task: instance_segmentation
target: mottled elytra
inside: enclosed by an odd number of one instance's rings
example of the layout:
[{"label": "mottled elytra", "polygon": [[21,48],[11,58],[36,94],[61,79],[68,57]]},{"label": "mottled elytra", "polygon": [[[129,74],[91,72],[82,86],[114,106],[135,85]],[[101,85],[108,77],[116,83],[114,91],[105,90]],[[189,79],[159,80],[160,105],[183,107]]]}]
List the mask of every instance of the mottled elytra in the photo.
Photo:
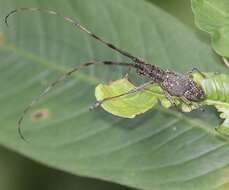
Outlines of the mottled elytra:
[{"label": "mottled elytra", "polygon": [[[8,20],[9,16],[18,12],[23,11],[37,11],[59,16],[65,20],[89,35],[91,37],[110,48],[126,57],[132,61],[129,63],[120,62],[112,61],[90,61],[76,67],[69,71],[53,82],[37,97],[26,107],[22,115],[18,121],[18,131],[21,138],[25,140],[21,130],[21,124],[23,120],[25,115],[36,102],[43,96],[52,88],[72,74],[81,69],[85,68],[89,66],[102,64],[107,65],[113,65],[122,66],[135,69],[139,75],[148,77],[149,81],[134,88],[129,90],[125,93],[115,96],[106,98],[100,101],[98,101],[89,109],[93,109],[99,106],[106,101],[123,96],[128,95],[126,94],[134,93],[143,89],[148,85],[152,83],[158,83],[164,91],[166,96],[171,103],[171,104],[175,105],[174,96],[180,98],[184,103],[192,105],[199,101],[203,100],[205,98],[205,94],[202,88],[192,79],[191,74],[193,70],[185,74],[180,74],[173,71],[163,69],[152,64],[148,64],[141,58],[134,56],[126,51],[119,48],[99,37],[91,32],[86,28],[74,20],[59,13],[51,10],[38,8],[19,8],[11,11],[5,18],[5,22],[8,27]],[[198,71],[202,76],[203,74],[197,69],[194,70]]]}]

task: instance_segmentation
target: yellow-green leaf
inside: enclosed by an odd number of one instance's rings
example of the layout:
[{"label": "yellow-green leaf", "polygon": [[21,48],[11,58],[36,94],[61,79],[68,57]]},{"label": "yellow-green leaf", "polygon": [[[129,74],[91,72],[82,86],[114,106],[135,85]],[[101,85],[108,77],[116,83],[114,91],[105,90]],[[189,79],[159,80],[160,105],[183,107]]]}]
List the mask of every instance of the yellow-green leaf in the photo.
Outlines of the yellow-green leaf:
[{"label": "yellow-green leaf", "polygon": [[[157,97],[153,96],[152,95],[149,91],[143,91],[137,93],[131,94],[118,98],[108,101],[102,104],[102,106],[106,111],[110,112],[115,115],[127,118],[132,118],[139,114],[146,112],[148,110],[154,106],[157,102]],[[118,95],[126,92],[134,87],[135,87],[131,82],[124,78],[119,80],[118,80],[111,83],[107,85],[99,84],[96,88],[95,93],[97,100],[100,100],[104,98]]]}]

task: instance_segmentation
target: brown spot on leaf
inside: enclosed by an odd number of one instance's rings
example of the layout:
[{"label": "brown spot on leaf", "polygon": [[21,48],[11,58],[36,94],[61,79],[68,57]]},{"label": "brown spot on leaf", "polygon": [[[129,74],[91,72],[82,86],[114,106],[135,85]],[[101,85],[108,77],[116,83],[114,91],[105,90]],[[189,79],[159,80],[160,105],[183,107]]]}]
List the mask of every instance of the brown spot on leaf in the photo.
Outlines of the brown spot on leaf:
[{"label": "brown spot on leaf", "polygon": [[33,121],[38,121],[46,119],[48,117],[49,113],[48,109],[44,108],[46,109],[42,109],[35,112],[31,114],[31,117]]},{"label": "brown spot on leaf", "polygon": [[3,34],[4,33],[0,33],[0,45],[3,45],[5,42],[5,38]]}]

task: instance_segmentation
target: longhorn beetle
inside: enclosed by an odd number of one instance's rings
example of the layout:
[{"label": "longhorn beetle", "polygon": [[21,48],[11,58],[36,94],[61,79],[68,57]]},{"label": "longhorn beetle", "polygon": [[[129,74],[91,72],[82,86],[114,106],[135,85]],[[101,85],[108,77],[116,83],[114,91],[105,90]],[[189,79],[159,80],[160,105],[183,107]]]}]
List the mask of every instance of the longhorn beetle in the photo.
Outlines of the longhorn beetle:
[{"label": "longhorn beetle", "polygon": [[187,104],[192,105],[197,105],[197,103],[205,98],[205,94],[202,88],[193,80],[191,75],[194,70],[200,73],[204,78],[204,75],[196,68],[184,74],[177,73],[173,71],[169,70],[165,70],[155,65],[146,63],[144,59],[134,56],[126,51],[119,48],[101,38],[90,31],[82,25],[74,20],[59,13],[51,10],[38,8],[17,8],[6,15],[5,20],[6,25],[8,26],[8,17],[11,15],[21,11],[35,11],[47,13],[52,15],[56,15],[63,18],[65,21],[69,22],[74,26],[87,34],[94,39],[117,52],[131,60],[129,63],[125,62],[107,61],[90,61],[74,68],[61,76],[53,82],[38,96],[25,108],[23,113],[18,122],[18,132],[21,138],[25,140],[21,130],[21,125],[25,115],[30,109],[39,99],[50,91],[54,87],[59,83],[67,78],[77,71],[84,68],[94,65],[104,64],[105,65],[113,65],[122,66],[130,68],[136,69],[137,74],[148,77],[149,81],[129,90],[125,93],[115,96],[106,98],[100,101],[98,101],[89,109],[93,109],[99,106],[106,101],[139,91],[143,89],[148,85],[152,83],[158,83],[164,91],[165,95],[172,105],[176,105],[174,97],[178,97],[182,101]]}]

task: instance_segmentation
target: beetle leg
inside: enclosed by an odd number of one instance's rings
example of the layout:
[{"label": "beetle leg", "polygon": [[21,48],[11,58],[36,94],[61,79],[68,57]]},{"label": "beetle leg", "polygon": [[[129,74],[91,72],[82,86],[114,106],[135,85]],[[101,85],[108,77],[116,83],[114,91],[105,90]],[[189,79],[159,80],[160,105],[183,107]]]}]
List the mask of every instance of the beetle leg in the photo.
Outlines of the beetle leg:
[{"label": "beetle leg", "polygon": [[194,109],[201,109],[199,110],[204,111],[204,108],[200,107],[202,106],[198,104],[199,103],[189,101],[186,97],[182,96],[179,98],[187,105],[192,107],[193,105]]},{"label": "beetle leg", "polygon": [[193,78],[192,75],[193,72],[198,72],[203,78],[207,78],[206,77],[199,69],[194,67],[193,69],[192,67],[192,70],[187,72],[187,75],[191,78]]}]

